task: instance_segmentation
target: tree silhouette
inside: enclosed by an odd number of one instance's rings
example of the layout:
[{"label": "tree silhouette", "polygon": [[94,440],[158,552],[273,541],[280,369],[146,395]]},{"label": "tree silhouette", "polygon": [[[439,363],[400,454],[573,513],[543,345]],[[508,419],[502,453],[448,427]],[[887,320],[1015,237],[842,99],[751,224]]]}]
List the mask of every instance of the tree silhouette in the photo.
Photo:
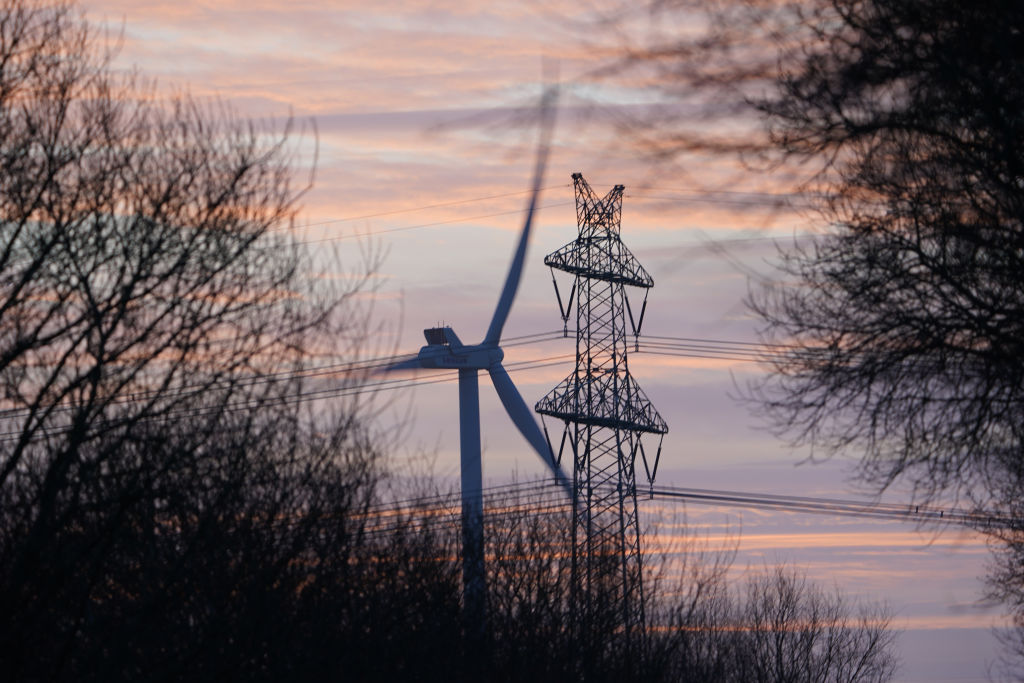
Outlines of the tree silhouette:
[{"label": "tree silhouette", "polygon": [[202,106],[186,98],[160,102],[136,77],[118,77],[109,67],[110,51],[70,4],[9,1],[0,6],[0,485],[0,665],[11,679],[98,678],[181,678],[197,672],[213,678],[212,663],[242,672],[258,670],[260,633],[275,600],[289,602],[304,578],[294,567],[316,550],[314,529],[302,521],[283,534],[272,523],[281,518],[347,511],[366,499],[372,486],[373,455],[367,422],[354,401],[330,416],[305,408],[301,401],[310,354],[336,351],[342,330],[360,325],[357,308],[343,306],[352,290],[326,289],[291,230],[302,187],[295,187],[291,135],[238,121],[226,108]]},{"label": "tree silhouette", "polygon": [[[796,572],[783,569],[751,575],[746,585],[737,590],[728,583],[732,552],[709,547],[693,536],[686,536],[662,555],[648,558],[645,597],[648,628],[642,639],[628,637],[623,613],[597,595],[595,605],[608,604],[604,612],[594,608],[582,614],[572,609],[570,512],[565,505],[553,505],[526,491],[488,500],[486,521],[488,566],[487,589],[489,622],[484,643],[463,630],[459,611],[440,607],[459,595],[457,496],[451,496],[447,517],[434,508],[406,508],[385,539],[387,562],[367,562],[366,567],[387,566],[387,589],[375,595],[372,636],[357,650],[365,656],[361,675],[370,680],[393,680],[394,676],[431,680],[559,681],[578,678],[593,681],[664,681],[697,680],[713,683],[770,682],[881,682],[890,680],[896,668],[892,648],[895,637],[884,609],[852,606],[838,594],[825,593]],[[448,596],[433,604],[406,599],[405,576],[419,596]],[[424,623],[420,608],[428,607],[431,619]],[[428,540],[424,545],[406,544],[416,538]],[[436,579],[442,590],[426,588]],[[427,550],[432,543],[440,544],[437,553]]]},{"label": "tree silhouette", "polygon": [[[819,39],[798,68],[781,77],[776,98],[761,102],[775,144],[786,154],[825,160],[830,193],[822,209],[833,230],[810,247],[785,253],[781,283],[752,295],[752,305],[765,322],[766,339],[788,347],[755,397],[781,431],[830,452],[856,451],[863,479],[882,489],[896,482],[910,485],[917,498],[963,497],[980,507],[996,507],[1019,518],[1024,487],[1024,237],[1024,149],[1019,142],[1024,131],[1024,62],[1020,29],[1024,15],[1019,4],[999,2],[968,6],[952,2],[920,3],[888,0],[865,3],[834,3],[814,23]],[[1019,529],[997,532],[997,566],[991,577],[994,593],[1007,601],[1023,629],[1024,564]]]},{"label": "tree silhouette", "polygon": [[944,1],[925,8],[916,3],[886,0],[868,3],[835,3],[818,21],[819,38],[798,70],[783,75],[776,98],[761,103],[777,145],[787,153],[829,159],[832,182],[825,213],[835,230],[809,249],[790,252],[782,268],[800,287],[778,286],[754,297],[754,306],[767,323],[768,339],[790,345],[783,359],[774,365],[775,376],[764,405],[777,424],[799,438],[835,451],[854,446],[861,455],[863,476],[883,488],[898,479],[911,483],[919,496],[966,495],[980,505],[1005,502],[1001,483],[1024,463],[1024,436],[1020,422],[1024,368],[1019,351],[1024,308],[1024,271],[1021,260],[1024,157],[1016,140],[1023,129],[1020,45],[1021,8],[1013,3],[993,3],[980,7]]},{"label": "tree silhouette", "polygon": [[[881,491],[895,484],[910,489],[917,500],[958,499],[1020,517],[1024,486],[1024,149],[1020,142],[1024,127],[1024,7],[1006,0],[982,3],[899,0],[803,0],[792,3],[735,2],[701,3],[678,0],[649,5],[667,29],[650,40],[625,48],[624,67],[652,70],[663,93],[702,107],[708,118],[685,116],[669,106],[641,124],[658,154],[737,153],[812,208],[826,232],[783,249],[775,284],[754,286],[748,301],[763,322],[763,339],[771,346],[769,379],[754,386],[750,397],[780,434],[825,455],[843,452],[857,455],[861,480]],[[1020,529],[1001,532],[994,590],[1024,615],[1024,566]]]},{"label": "tree silhouette", "polygon": [[690,151],[745,152],[747,161],[760,160],[815,210],[829,232],[785,250],[777,286],[754,290],[750,301],[763,320],[765,340],[779,345],[772,378],[758,397],[778,431],[827,453],[853,449],[861,457],[863,478],[881,488],[901,480],[923,500],[942,495],[967,497],[979,504],[1007,502],[1003,483],[1022,469],[1021,382],[1022,217],[1024,158],[1018,141],[1024,125],[1019,3],[1002,1],[970,5],[944,0],[924,6],[910,0],[806,0],[795,3],[723,2],[710,4],[681,1],[653,3],[654,8],[705,30],[668,31],[654,43],[629,48],[623,65],[655,70],[664,93],[703,99],[713,116],[734,113],[749,124],[710,132],[672,108],[645,124],[672,126],[661,136],[659,152],[668,155]]}]

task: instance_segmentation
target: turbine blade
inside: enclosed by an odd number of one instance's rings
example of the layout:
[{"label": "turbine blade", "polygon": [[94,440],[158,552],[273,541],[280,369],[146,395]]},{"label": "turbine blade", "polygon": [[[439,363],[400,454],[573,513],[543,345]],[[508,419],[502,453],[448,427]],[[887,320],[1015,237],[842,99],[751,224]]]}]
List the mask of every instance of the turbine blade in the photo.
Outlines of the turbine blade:
[{"label": "turbine blade", "polygon": [[418,356],[413,358],[406,360],[383,366],[374,372],[383,374],[386,373],[398,372],[421,369],[423,368],[420,358]]},{"label": "turbine blade", "polygon": [[489,367],[488,371],[495,389],[512,421],[552,472],[556,480],[566,491],[570,498],[574,497],[571,481],[557,464],[553,461],[547,441],[537,424],[535,418],[502,365],[498,363]]},{"label": "turbine blade", "polygon": [[484,339],[484,344],[490,343],[497,344],[499,340],[517,290],[525,259],[525,255],[534,216],[539,198],[550,148],[550,143],[554,122],[555,107],[554,102],[558,90],[550,87],[543,95],[540,108],[541,122],[541,135],[538,146],[530,199],[522,232],[498,303]]}]

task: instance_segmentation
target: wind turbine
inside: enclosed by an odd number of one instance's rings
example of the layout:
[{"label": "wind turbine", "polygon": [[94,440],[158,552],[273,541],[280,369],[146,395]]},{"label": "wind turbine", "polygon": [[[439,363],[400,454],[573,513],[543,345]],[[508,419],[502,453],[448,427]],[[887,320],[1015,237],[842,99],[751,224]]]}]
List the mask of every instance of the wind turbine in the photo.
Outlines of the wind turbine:
[{"label": "wind turbine", "polygon": [[499,397],[512,421],[571,498],[573,494],[571,482],[554,460],[547,440],[502,364],[504,353],[500,346],[500,338],[518,287],[524,264],[526,251],[546,166],[553,115],[552,92],[547,92],[542,101],[542,138],[538,149],[531,193],[524,224],[499,300],[483,340],[479,344],[465,345],[449,326],[423,330],[428,345],[421,347],[416,358],[389,366],[385,372],[419,369],[454,369],[459,371],[459,390],[464,601],[468,625],[482,635],[486,618],[484,597],[485,593],[482,478],[478,375],[481,370],[486,370]]}]

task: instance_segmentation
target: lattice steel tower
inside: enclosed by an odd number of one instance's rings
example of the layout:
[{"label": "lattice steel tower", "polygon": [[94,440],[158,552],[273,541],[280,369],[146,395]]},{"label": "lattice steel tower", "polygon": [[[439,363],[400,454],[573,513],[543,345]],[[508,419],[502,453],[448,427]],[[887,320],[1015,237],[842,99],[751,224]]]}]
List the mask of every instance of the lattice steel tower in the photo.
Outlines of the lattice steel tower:
[{"label": "lattice steel tower", "polygon": [[[574,293],[576,297],[576,363],[574,371],[535,406],[537,413],[564,421],[558,460],[569,442],[574,459],[573,484],[576,494],[573,506],[573,574],[574,604],[578,618],[600,619],[604,615],[624,624],[627,638],[642,632],[644,623],[641,554],[636,494],[636,464],[638,454],[652,484],[661,452],[661,441],[652,464],[648,460],[640,437],[645,434],[665,435],[669,428],[629,372],[627,354],[627,315],[633,336],[638,337],[646,308],[646,295],[654,281],[620,240],[623,185],[616,185],[604,198],[598,198],[579,172],[573,174],[579,234],[576,239],[543,259],[550,268],[567,334]],[[574,276],[567,304],[563,307],[553,269],[564,271]],[[644,289],[644,301],[639,318],[634,320],[625,285]]]}]

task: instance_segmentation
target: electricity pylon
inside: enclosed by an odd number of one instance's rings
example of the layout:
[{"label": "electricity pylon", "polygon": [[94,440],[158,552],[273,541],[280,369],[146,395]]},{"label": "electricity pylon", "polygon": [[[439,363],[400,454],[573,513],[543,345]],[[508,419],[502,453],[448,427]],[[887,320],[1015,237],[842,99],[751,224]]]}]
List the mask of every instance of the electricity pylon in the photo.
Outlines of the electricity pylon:
[{"label": "electricity pylon", "polygon": [[[576,294],[576,366],[571,374],[535,405],[536,412],[565,422],[558,453],[559,463],[568,441],[573,455],[573,603],[577,619],[621,619],[628,640],[643,632],[644,612],[640,534],[636,496],[636,462],[639,455],[651,484],[656,473],[661,447],[660,437],[656,456],[649,462],[641,440],[642,434],[664,435],[669,429],[628,370],[626,321],[628,316],[634,337],[638,337],[646,308],[646,294],[654,281],[620,240],[623,185],[616,185],[604,198],[598,198],[579,172],[573,175],[579,233],[578,238],[544,258],[549,268],[563,271],[575,276],[565,307],[555,280],[555,289],[567,333],[573,298]],[[639,318],[634,320],[625,285],[644,289],[644,301]]]}]

